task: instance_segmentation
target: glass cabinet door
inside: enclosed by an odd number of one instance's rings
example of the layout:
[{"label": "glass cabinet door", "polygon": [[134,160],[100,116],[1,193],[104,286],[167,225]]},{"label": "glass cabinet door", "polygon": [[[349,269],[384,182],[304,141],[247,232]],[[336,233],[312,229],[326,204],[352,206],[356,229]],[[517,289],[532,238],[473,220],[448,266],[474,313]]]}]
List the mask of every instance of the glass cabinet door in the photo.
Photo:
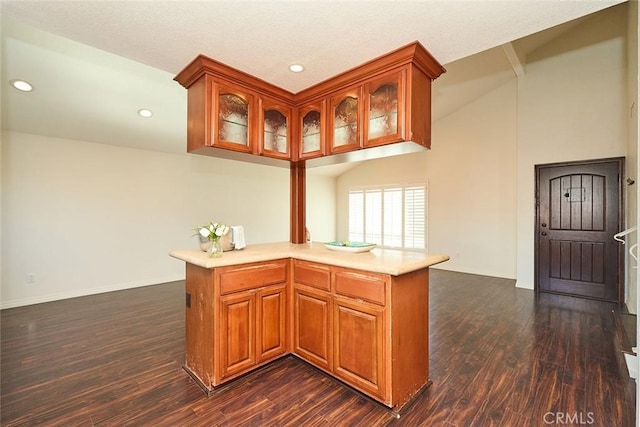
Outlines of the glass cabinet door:
[{"label": "glass cabinet door", "polygon": [[366,100],[365,139],[364,145],[366,146],[382,144],[401,140],[403,135],[404,103],[404,71],[397,71],[367,83],[365,86]]},{"label": "glass cabinet door", "polygon": [[251,150],[250,125],[252,118],[252,107],[253,97],[249,94],[247,94],[233,88],[225,87],[221,85],[217,87],[216,94],[217,128],[214,132],[216,139],[213,145],[220,145],[230,148],[250,152]]},{"label": "glass cabinet door", "polygon": [[291,137],[290,132],[290,128],[291,108],[266,98],[261,97],[259,100],[260,105],[259,128],[258,130],[260,143],[258,153],[266,156],[285,159],[290,159],[290,141]]},{"label": "glass cabinet door", "polygon": [[263,146],[264,150],[272,151],[285,154],[288,153],[288,135],[287,126],[288,118],[278,110],[272,109],[264,110],[264,118],[263,125],[264,129],[263,140]]},{"label": "glass cabinet door", "polygon": [[360,133],[361,127],[360,122],[361,118],[360,95],[359,90],[354,90],[331,98],[331,114],[330,119],[332,120],[331,127],[331,151],[334,152],[346,151],[360,147]]},{"label": "glass cabinet door", "polygon": [[324,101],[316,104],[307,106],[300,109],[300,137],[301,145],[299,154],[301,158],[308,158],[320,156],[324,151]]},{"label": "glass cabinet door", "polygon": [[369,139],[373,139],[379,137],[397,133],[398,124],[397,119],[397,101],[398,89],[396,84],[392,84],[386,83],[379,87],[373,92],[369,94]]}]

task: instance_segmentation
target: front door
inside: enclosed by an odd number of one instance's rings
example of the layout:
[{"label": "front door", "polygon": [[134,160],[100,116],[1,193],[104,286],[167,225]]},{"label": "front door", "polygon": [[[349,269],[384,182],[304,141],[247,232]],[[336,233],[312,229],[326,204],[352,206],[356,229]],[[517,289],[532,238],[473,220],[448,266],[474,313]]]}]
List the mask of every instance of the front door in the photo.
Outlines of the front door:
[{"label": "front door", "polygon": [[536,289],[540,291],[559,293],[606,300],[620,301],[622,296],[622,256],[621,245],[612,238],[621,230],[622,194],[621,180],[623,165],[623,158],[536,166],[536,194],[537,198],[536,221]]}]

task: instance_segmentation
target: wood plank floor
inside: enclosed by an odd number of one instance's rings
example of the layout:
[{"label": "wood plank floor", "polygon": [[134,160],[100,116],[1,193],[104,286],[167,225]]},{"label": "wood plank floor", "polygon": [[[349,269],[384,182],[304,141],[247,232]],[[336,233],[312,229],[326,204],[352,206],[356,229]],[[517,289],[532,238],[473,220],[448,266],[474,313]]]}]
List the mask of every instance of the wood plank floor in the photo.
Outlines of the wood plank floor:
[{"label": "wood plank floor", "polygon": [[430,334],[432,386],[420,393],[396,418],[380,405],[364,397],[290,355],[221,388],[208,398],[182,369],[184,345],[184,282],[178,282],[5,310],[1,311],[1,407],[1,426],[447,426],[534,426],[561,425],[634,426],[635,383],[629,379],[615,329],[614,304],[546,294],[536,296],[532,291],[516,289],[512,280],[432,270]]}]

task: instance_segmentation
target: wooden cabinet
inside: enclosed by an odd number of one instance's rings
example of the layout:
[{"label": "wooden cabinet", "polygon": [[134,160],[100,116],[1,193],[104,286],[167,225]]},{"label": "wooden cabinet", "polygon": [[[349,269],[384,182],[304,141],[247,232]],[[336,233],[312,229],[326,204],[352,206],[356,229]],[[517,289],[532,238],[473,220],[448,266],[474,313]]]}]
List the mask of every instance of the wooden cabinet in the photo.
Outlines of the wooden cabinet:
[{"label": "wooden cabinet", "polygon": [[363,146],[368,147],[397,142],[405,139],[405,127],[406,69],[402,68],[367,81],[364,85],[364,129]]},{"label": "wooden cabinet", "polygon": [[288,322],[287,315],[287,292],[289,281],[289,259],[208,269],[187,263],[186,287],[187,293],[186,326],[186,353],[185,368],[208,392],[218,385],[288,352],[287,337]]},{"label": "wooden cabinet", "polygon": [[360,390],[383,401],[387,400],[387,374],[389,362],[386,342],[387,338],[387,328],[384,307],[366,303],[353,299],[335,296],[334,301],[334,374],[342,380]]},{"label": "wooden cabinet", "polygon": [[329,97],[328,127],[329,127],[328,138],[328,143],[329,153],[331,154],[360,149],[362,145],[362,122],[363,118],[362,97],[362,86],[357,86],[347,90],[334,94]]},{"label": "wooden cabinet", "polygon": [[219,342],[220,374],[221,379],[244,372],[252,368],[257,364],[272,359],[286,353],[286,289],[285,284],[235,293],[220,297],[220,338]]},{"label": "wooden cabinet", "polygon": [[[187,151],[191,153],[276,165],[286,166],[291,157],[292,147],[293,98],[293,94],[205,56],[199,55],[180,72],[174,79],[188,90],[187,105]],[[275,162],[266,158],[275,158],[286,162]]]},{"label": "wooden cabinet", "polygon": [[332,274],[335,289],[334,304],[334,375],[356,388],[384,402],[390,401],[388,374],[391,368],[391,351],[388,336],[391,326],[387,298],[389,291],[389,276],[380,274],[333,267]]},{"label": "wooden cabinet", "polygon": [[298,136],[299,146],[299,159],[308,159],[323,156],[326,151],[326,120],[325,101],[322,100],[300,107],[298,112],[300,132]]},{"label": "wooden cabinet", "polygon": [[[188,89],[188,103],[187,146],[189,152],[271,164],[268,158],[289,161],[303,160],[370,149],[363,158],[372,158],[409,152],[402,150],[375,150],[379,146],[411,141],[429,149],[431,125],[431,82],[446,70],[419,43],[415,42],[294,94],[202,55],[198,56],[176,76],[175,80]],[[358,160],[355,156],[334,156],[333,159],[320,159],[317,164]],[[228,151],[245,153],[241,157],[224,155]]]},{"label": "wooden cabinet", "polygon": [[217,79],[210,75],[206,74],[201,76],[192,84],[188,88],[187,115],[187,151],[199,153],[202,148],[220,148],[239,152],[250,153],[254,151],[255,143],[256,99],[252,93],[239,86]]},{"label": "wooden cabinet", "polygon": [[405,131],[406,89],[406,66],[367,80],[361,84],[343,92],[331,95],[329,99],[330,105],[329,114],[328,152],[332,154],[404,141],[406,137]]},{"label": "wooden cabinet", "polygon": [[332,304],[331,295],[327,292],[318,291],[304,286],[294,285],[294,352],[305,360],[322,369],[330,372],[332,368],[332,312],[331,308]]},{"label": "wooden cabinet", "polygon": [[[320,132],[326,128],[325,134],[318,133],[322,138],[309,140],[305,149],[304,135],[300,135],[303,147],[300,158],[312,158],[324,155],[336,154],[411,140],[415,137],[415,142],[428,147],[430,128],[430,105],[425,105],[424,98],[430,99],[430,79],[426,78],[410,65],[406,65],[364,80],[361,84],[327,95],[325,101],[328,106],[326,110],[326,127],[320,126]],[[321,123],[323,110],[316,108],[314,113]],[[406,82],[411,78],[412,86]]]},{"label": "wooden cabinet", "polygon": [[322,369],[331,372],[332,368],[332,296],[330,292],[330,271],[328,266],[297,260],[293,260],[293,302],[294,306],[293,315],[294,340],[293,351],[305,360]]},{"label": "wooden cabinet", "polygon": [[424,269],[399,276],[394,276],[298,260],[294,260],[293,266],[295,346],[293,350],[296,355],[329,373],[354,388],[392,408],[398,408],[405,404],[413,395],[428,383],[428,270]]},{"label": "wooden cabinet", "polygon": [[264,97],[260,99],[259,117],[258,121],[259,129],[259,154],[266,156],[285,159],[291,159],[291,138],[292,108]]},{"label": "wooden cabinet", "polygon": [[296,259],[281,259],[271,261],[206,269],[187,262],[186,299],[185,369],[208,392],[223,383],[290,352],[391,408],[401,408],[422,388],[429,384],[428,275],[427,268],[396,276],[358,270]]},{"label": "wooden cabinet", "polygon": [[277,357],[287,352],[286,340],[288,320],[287,319],[286,302],[287,298],[286,284],[259,289],[256,293],[256,354],[257,364]]},{"label": "wooden cabinet", "polygon": [[288,260],[277,261],[219,268],[214,270],[220,296],[219,303],[219,335],[218,358],[220,362],[218,374],[220,380],[243,373],[261,363],[286,353],[286,289],[288,270]]},{"label": "wooden cabinet", "polygon": [[256,365],[255,346],[256,327],[255,314],[255,298],[253,290],[223,296],[220,300],[220,330],[218,352],[220,367],[219,377],[222,379],[244,371]]},{"label": "wooden cabinet", "polygon": [[254,96],[249,92],[231,84],[214,83],[213,104],[211,111],[213,126],[211,138],[211,145],[232,150],[250,153],[254,151],[255,141],[256,108]]},{"label": "wooden cabinet", "polygon": [[390,357],[390,351],[388,338],[389,319],[386,301],[388,282],[385,275],[361,272],[304,261],[294,260],[293,269],[294,293],[294,353],[310,363],[333,374],[346,383],[363,392],[384,402],[389,401],[388,377]]}]

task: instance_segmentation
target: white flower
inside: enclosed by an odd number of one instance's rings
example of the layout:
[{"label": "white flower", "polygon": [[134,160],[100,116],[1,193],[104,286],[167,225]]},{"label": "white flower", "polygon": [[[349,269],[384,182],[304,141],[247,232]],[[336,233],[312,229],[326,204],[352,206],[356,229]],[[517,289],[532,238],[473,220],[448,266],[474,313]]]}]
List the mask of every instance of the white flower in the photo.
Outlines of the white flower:
[{"label": "white flower", "polygon": [[209,222],[209,224],[196,228],[195,231],[203,237],[210,239],[208,240],[217,241],[221,237],[225,235],[229,232],[230,228],[222,223],[217,223]]},{"label": "white flower", "polygon": [[219,237],[220,237],[227,234],[230,228],[222,224],[218,224],[220,225],[216,228],[215,234]]}]

